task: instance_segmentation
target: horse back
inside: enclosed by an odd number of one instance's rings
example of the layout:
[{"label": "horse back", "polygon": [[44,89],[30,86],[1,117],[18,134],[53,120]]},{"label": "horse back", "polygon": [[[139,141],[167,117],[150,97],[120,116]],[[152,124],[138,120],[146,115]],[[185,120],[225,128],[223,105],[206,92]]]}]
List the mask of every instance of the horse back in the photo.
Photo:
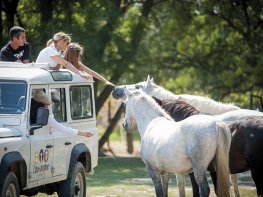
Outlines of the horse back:
[{"label": "horse back", "polygon": [[263,117],[252,116],[250,117],[240,118],[240,119],[229,124],[229,127],[232,134],[232,141],[230,149],[230,169],[231,173],[237,173],[246,171],[252,168],[257,168],[263,166],[263,159],[262,155],[263,151]]}]

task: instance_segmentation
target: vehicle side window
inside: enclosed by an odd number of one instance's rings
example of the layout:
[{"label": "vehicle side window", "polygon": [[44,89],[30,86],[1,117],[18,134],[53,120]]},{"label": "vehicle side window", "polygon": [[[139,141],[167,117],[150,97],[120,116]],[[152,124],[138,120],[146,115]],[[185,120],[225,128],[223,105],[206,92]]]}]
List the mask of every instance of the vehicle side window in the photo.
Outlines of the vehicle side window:
[{"label": "vehicle side window", "polygon": [[59,122],[65,122],[67,121],[66,110],[66,99],[65,88],[51,88],[50,90],[51,94],[52,106],[52,111],[54,115],[54,118]]},{"label": "vehicle side window", "polygon": [[82,86],[74,86],[70,87],[70,99],[71,111],[71,115],[72,119],[77,119],[90,118],[93,116],[92,105],[92,97],[91,86],[84,85]]},{"label": "vehicle side window", "polygon": [[45,89],[33,89],[32,91],[30,109],[30,123],[31,125],[36,124],[37,110],[39,109],[37,108],[44,107],[44,104],[40,103],[33,99],[33,95],[34,95],[36,91],[41,90],[45,92],[46,92]]}]

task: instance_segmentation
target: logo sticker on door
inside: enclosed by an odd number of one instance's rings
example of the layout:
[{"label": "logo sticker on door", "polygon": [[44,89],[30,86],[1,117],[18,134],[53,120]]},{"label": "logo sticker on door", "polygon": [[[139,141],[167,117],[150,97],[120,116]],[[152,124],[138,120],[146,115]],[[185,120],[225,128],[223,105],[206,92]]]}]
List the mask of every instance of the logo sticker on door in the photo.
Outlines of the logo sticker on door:
[{"label": "logo sticker on door", "polygon": [[33,174],[44,172],[49,170],[49,164],[47,163],[49,158],[49,153],[48,149],[43,150],[42,148],[40,151],[36,151],[34,155],[34,162],[35,164],[33,170]]}]

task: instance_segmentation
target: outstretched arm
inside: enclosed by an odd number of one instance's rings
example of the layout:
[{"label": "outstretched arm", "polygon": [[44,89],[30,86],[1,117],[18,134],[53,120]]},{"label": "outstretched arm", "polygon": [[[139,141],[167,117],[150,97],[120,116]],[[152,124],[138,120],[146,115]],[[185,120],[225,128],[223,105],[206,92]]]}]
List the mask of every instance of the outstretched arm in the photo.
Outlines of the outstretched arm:
[{"label": "outstretched arm", "polygon": [[90,137],[94,135],[95,134],[91,132],[87,132],[79,131],[76,129],[74,129],[70,127],[68,127],[58,122],[54,119],[53,115],[49,115],[48,122],[48,126],[49,126],[58,131],[63,133],[77,135],[88,137]]},{"label": "outstretched arm", "polygon": [[99,80],[103,81],[107,85],[116,86],[110,82],[102,76],[96,72],[82,64],[83,63],[79,62],[80,67],[80,71],[81,70],[85,72]]},{"label": "outstretched arm", "polygon": [[86,79],[89,79],[87,75],[86,75],[81,72],[76,68],[69,62],[65,60],[65,59],[60,56],[56,55],[58,56],[51,56],[52,59],[56,62],[61,65],[65,68],[73,72],[78,74],[82,77]]}]

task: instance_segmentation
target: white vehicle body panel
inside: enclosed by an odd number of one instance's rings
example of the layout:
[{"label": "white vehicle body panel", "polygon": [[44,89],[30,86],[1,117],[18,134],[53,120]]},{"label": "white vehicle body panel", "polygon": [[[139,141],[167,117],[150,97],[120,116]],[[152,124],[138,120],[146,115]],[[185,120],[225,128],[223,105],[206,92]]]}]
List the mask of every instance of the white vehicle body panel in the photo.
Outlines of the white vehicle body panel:
[{"label": "white vehicle body panel", "polygon": [[[49,65],[43,64],[24,64],[18,63],[0,62],[0,82],[9,83],[18,81],[26,84],[26,95],[21,99],[25,99],[25,103],[24,110],[19,108],[13,113],[1,112],[6,107],[1,105],[4,100],[5,93],[1,94],[0,88],[0,167],[3,158],[10,153],[18,152],[22,157],[26,166],[26,185],[23,189],[28,189],[51,183],[61,181],[67,179],[72,149],[79,144],[83,144],[89,149],[91,164],[91,171],[98,165],[98,135],[96,125],[95,102],[94,98],[93,81],[84,79],[78,75],[67,70],[60,70],[71,74],[73,80],[64,80],[54,81],[50,71],[45,69]],[[49,126],[43,126],[42,128],[34,130],[34,134],[30,134],[30,114],[31,96],[33,90],[45,88],[47,94],[51,96],[51,89],[64,88],[65,92],[65,101],[66,121],[62,122],[63,124],[82,131],[90,131],[94,132],[94,136],[88,138],[80,136],[65,134],[50,128]],[[72,95],[69,94],[71,86],[78,87],[89,87],[91,91],[92,109],[92,116],[85,118],[74,119],[71,114],[72,106],[70,99]],[[8,111],[14,106],[10,105]],[[51,106],[49,110],[53,108]]]}]

